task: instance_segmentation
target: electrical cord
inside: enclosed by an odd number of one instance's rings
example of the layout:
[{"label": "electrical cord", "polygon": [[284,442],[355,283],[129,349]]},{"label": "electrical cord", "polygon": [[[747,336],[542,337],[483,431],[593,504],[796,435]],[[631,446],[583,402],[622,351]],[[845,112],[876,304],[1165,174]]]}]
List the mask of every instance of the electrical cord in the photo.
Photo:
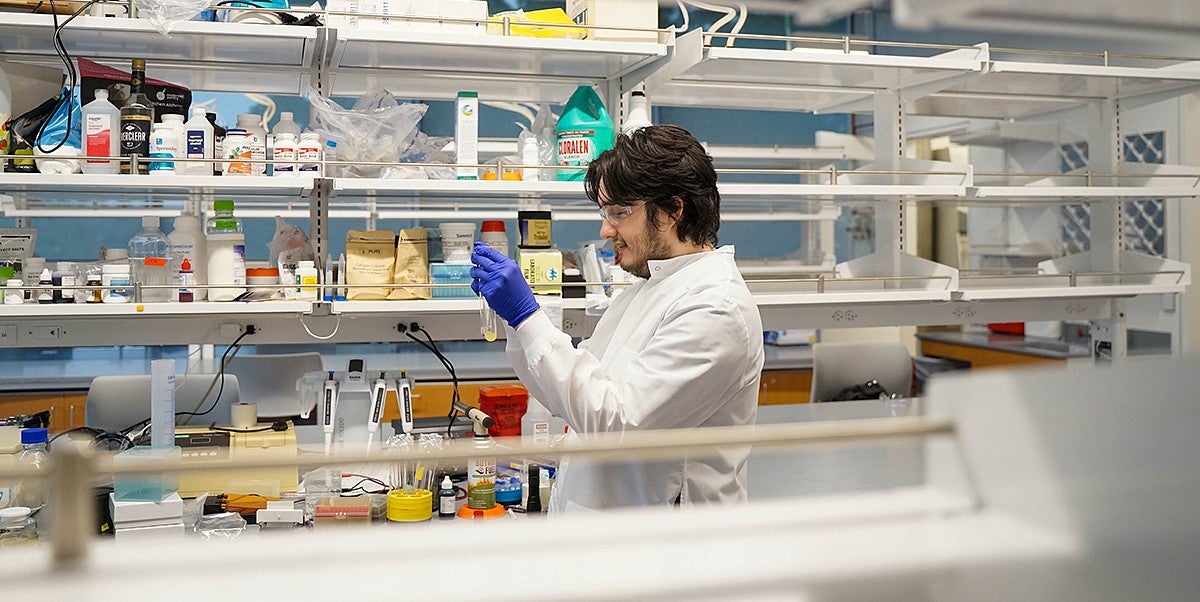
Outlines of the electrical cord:
[{"label": "electrical cord", "polygon": [[417,323],[412,329],[426,336],[427,342],[416,337],[410,332],[406,332],[406,336],[432,352],[441,362],[450,375],[452,382],[452,401],[447,416],[448,420],[446,432],[447,439],[449,438],[457,415],[456,403],[461,401],[457,376],[452,363],[441,352],[437,347],[431,335]]},{"label": "electrical cord", "polygon": [[[207,415],[214,410],[223,394],[226,367],[228,363],[240,348],[241,341],[247,336],[257,332],[253,325],[248,325],[238,337],[226,348],[221,357],[218,373],[210,383],[208,388],[202,396],[195,409],[203,407],[214,387],[219,381],[219,387],[210,407],[202,412],[192,411],[183,411],[174,413],[176,418],[183,416],[194,417]],[[139,438],[144,432],[144,427],[148,426],[151,420],[148,418],[118,431],[133,440]],[[135,435],[129,434],[140,427],[143,431]]]},{"label": "electrical cord", "polygon": [[267,426],[251,429],[228,428],[217,426],[217,422],[213,422],[208,428],[214,431],[232,433],[255,433],[271,431],[281,432],[288,430],[288,425],[286,421],[276,421]]},{"label": "electrical cord", "polygon": [[74,91],[78,81],[78,73],[74,63],[61,38],[61,33],[64,27],[89,8],[100,0],[91,0],[83,5],[68,17],[60,23],[55,0],[48,0],[51,10],[54,29],[52,36],[52,41],[56,52],[66,67],[67,83],[61,98],[52,115],[59,111],[64,103],[68,105],[65,134],[58,144],[48,151],[42,144],[42,140],[45,130],[51,119],[47,119],[40,127],[37,136],[37,150],[45,154],[52,154],[61,148],[66,142],[72,129],[73,113],[69,105],[74,96]]}]

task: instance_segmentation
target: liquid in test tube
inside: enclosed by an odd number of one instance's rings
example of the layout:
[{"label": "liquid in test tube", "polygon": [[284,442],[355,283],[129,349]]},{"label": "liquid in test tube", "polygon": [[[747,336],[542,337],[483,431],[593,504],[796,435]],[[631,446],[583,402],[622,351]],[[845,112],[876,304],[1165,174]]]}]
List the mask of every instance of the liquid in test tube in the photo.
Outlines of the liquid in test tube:
[{"label": "liquid in test tube", "polygon": [[481,333],[485,340],[489,342],[493,342],[497,339],[496,322],[496,315],[495,311],[491,309],[486,299],[483,295],[479,295],[480,307],[480,315]]}]

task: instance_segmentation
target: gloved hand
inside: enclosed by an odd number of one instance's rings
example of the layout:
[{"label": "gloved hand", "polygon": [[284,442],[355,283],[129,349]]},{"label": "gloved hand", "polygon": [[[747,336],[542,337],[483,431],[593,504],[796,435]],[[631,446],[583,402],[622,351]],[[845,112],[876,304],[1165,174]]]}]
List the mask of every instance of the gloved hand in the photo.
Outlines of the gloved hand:
[{"label": "gloved hand", "polygon": [[484,296],[493,310],[511,326],[515,328],[540,308],[518,265],[514,261],[482,242],[476,241],[470,260],[477,266],[471,269],[472,282],[471,287],[473,291]]}]

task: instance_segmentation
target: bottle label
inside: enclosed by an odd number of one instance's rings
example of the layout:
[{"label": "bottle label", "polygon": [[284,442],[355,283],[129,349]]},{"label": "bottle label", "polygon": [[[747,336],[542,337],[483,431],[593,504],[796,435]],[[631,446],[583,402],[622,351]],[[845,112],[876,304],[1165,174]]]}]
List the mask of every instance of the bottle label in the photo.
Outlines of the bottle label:
[{"label": "bottle label", "polygon": [[[112,131],[112,117],[108,114],[88,114],[86,120],[85,131],[86,148],[85,153],[91,156],[109,156],[111,151]],[[110,164],[110,161],[95,159],[88,159],[87,164]]]},{"label": "bottle label", "polygon": [[[152,135],[150,150],[150,157],[156,159],[167,158],[172,159],[176,157],[177,149],[176,143],[172,136],[162,134],[160,131]],[[149,169],[152,171],[175,171],[175,161],[151,161]]]},{"label": "bottle label", "polygon": [[205,130],[187,130],[186,135],[186,158],[193,159],[205,159]]},{"label": "bottle label", "polygon": [[302,172],[314,172],[318,171],[318,162],[320,159],[320,151],[318,147],[301,145],[298,149],[298,159],[300,163],[298,170]]},{"label": "bottle label", "polygon": [[193,259],[193,265],[195,265],[194,256],[194,245],[189,243],[173,244],[169,246],[169,250],[170,268],[173,273],[178,273],[181,268],[184,257],[185,258]]},{"label": "bottle label", "polygon": [[246,281],[245,252],[245,244],[235,244],[233,247],[233,285],[244,285]]},{"label": "bottle label", "polygon": [[495,483],[496,469],[495,460],[491,458],[475,458],[469,463],[467,504],[470,509],[487,509],[495,506]]},{"label": "bottle label", "polygon": [[566,166],[587,166],[594,158],[595,145],[594,138],[597,133],[593,130],[575,130],[560,132],[557,137],[558,143],[558,157],[559,165]]},{"label": "bottle label", "polygon": [[123,155],[137,154],[143,157],[149,156],[150,138],[150,133],[152,120],[149,116],[139,115],[122,116],[121,123],[121,151]]},{"label": "bottle label", "polygon": [[439,514],[442,515],[453,515],[456,511],[456,497],[453,490],[442,490],[440,495]]}]

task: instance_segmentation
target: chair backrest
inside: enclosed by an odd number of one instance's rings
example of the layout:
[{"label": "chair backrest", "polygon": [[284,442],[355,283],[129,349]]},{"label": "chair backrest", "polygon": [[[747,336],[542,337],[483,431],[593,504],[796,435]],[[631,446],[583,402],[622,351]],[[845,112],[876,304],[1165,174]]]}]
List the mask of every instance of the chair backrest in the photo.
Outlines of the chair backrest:
[{"label": "chair backrest", "polygon": [[851,342],[847,343],[815,343],[812,348],[813,358],[813,375],[811,387],[811,401],[833,400],[837,393],[850,386],[863,384],[872,379],[877,380],[886,391],[909,397],[912,379],[912,361],[906,347],[901,342]]},{"label": "chair backrest", "polygon": [[237,375],[239,382],[242,402],[256,404],[258,416],[262,418],[278,418],[304,415],[311,411],[313,407],[302,407],[301,396],[295,383],[307,373],[324,370],[321,356],[317,351],[287,354],[237,355],[226,364],[226,373]]},{"label": "chair backrest", "polygon": [[[150,417],[150,375],[136,375],[114,375],[98,376],[93,379],[87,395],[85,409],[85,425],[92,427],[112,431],[122,430]],[[189,373],[176,375],[175,402],[176,412],[212,410],[200,417],[179,417],[177,424],[209,424],[213,422],[228,424],[230,420],[231,406],[239,401],[239,385],[237,377],[227,374],[222,381],[216,381],[216,374]]]}]

